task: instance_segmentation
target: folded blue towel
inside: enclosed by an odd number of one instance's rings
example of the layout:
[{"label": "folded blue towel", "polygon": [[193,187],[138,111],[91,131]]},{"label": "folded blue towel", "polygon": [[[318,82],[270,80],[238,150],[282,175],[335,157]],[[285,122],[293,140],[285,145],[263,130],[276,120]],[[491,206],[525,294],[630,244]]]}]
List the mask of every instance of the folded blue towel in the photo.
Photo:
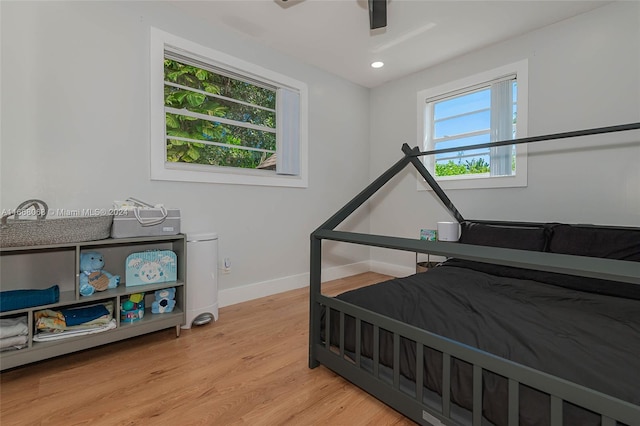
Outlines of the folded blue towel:
[{"label": "folded blue towel", "polygon": [[46,289],[14,290],[4,291],[0,292],[0,312],[4,312],[14,310],[56,303],[59,301],[59,285],[55,285]]},{"label": "folded blue towel", "polygon": [[104,305],[100,304],[101,305],[96,305],[85,307],[66,309],[60,311],[65,318],[65,322],[67,326],[72,326],[82,324],[91,321],[109,313],[107,309]]}]

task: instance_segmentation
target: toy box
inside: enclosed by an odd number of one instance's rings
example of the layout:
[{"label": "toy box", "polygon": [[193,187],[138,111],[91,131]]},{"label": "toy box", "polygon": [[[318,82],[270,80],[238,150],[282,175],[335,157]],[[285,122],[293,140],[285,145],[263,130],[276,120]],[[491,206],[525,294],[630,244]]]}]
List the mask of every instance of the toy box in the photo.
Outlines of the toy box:
[{"label": "toy box", "polygon": [[176,255],[173,251],[167,250],[148,250],[150,251],[139,252],[130,254],[126,260],[126,287],[176,281],[177,277],[177,262]]}]

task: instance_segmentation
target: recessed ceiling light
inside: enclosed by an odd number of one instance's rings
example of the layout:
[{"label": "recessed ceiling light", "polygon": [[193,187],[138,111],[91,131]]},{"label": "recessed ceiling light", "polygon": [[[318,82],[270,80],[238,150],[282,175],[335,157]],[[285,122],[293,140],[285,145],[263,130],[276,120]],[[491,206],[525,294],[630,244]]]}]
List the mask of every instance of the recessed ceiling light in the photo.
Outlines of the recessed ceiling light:
[{"label": "recessed ceiling light", "polygon": [[374,61],[376,62],[372,62],[371,65],[372,68],[380,68],[384,66],[384,63],[380,61]]}]

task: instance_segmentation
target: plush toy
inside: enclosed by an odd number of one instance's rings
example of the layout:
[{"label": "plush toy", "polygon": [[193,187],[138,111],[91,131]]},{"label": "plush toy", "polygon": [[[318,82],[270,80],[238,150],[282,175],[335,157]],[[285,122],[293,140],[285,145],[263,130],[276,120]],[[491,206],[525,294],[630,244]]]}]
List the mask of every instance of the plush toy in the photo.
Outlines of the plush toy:
[{"label": "plush toy", "polygon": [[119,275],[113,275],[103,270],[104,264],[104,257],[98,252],[88,251],[80,253],[80,294],[84,296],[90,296],[96,291],[103,291],[107,289],[116,288],[120,281]]},{"label": "plush toy", "polygon": [[155,300],[152,304],[152,313],[156,314],[161,313],[167,313],[172,311],[176,303],[175,298],[175,288],[168,288],[155,291]]}]

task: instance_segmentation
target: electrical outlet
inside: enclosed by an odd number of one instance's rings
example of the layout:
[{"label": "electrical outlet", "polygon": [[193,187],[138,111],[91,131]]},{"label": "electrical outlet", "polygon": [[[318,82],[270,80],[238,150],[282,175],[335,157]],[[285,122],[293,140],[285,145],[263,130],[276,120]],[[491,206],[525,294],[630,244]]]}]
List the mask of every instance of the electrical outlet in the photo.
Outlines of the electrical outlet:
[{"label": "electrical outlet", "polygon": [[223,273],[228,274],[231,272],[231,262],[229,257],[225,257],[223,260],[223,264],[221,270],[222,268]]}]

